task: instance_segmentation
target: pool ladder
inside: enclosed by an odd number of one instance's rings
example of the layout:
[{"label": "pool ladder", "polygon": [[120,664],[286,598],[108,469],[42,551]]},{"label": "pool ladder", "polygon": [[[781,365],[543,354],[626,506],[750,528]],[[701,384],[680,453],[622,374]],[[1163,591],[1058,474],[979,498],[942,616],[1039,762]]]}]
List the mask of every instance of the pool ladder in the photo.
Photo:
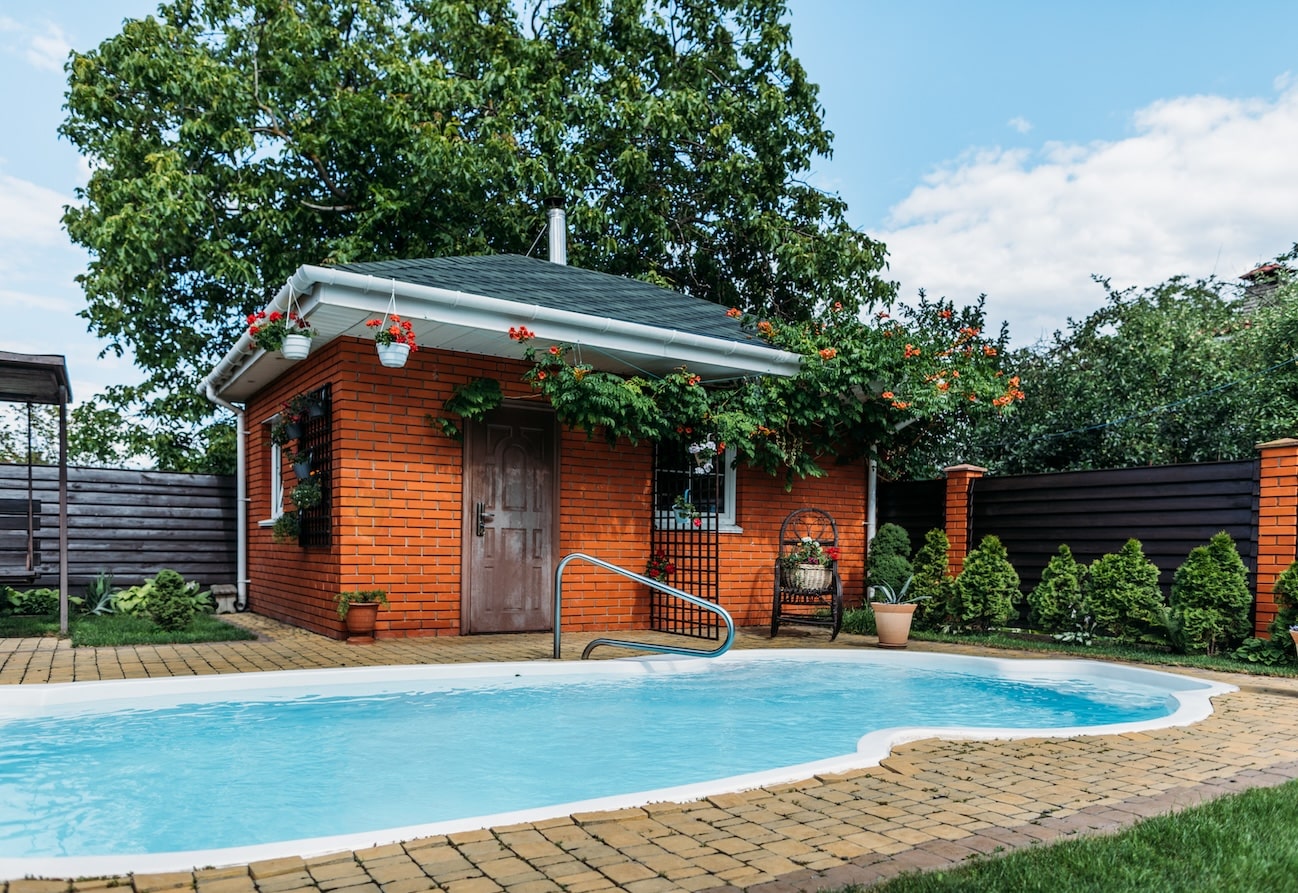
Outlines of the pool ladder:
[{"label": "pool ladder", "polygon": [[721,606],[671,586],[578,551],[562,558],[556,567],[554,582],[554,659],[561,659],[561,625],[562,579],[563,573],[568,564],[575,560],[585,561],[666,594],[683,600],[715,614],[724,622],[727,632],[724,640],[718,648],[712,650],[603,638],[596,639],[587,644],[581,655],[581,659],[586,659],[595,648],[602,645],[626,647],[660,653],[668,653],[704,657],[716,657],[727,651],[733,642],[735,635],[735,627],[731,615]]}]

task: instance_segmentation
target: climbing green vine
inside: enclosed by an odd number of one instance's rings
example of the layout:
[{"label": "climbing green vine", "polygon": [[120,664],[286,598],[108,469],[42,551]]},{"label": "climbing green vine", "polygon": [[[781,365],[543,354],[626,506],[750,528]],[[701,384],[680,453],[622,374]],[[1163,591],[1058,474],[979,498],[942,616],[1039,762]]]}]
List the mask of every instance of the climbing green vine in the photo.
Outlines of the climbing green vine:
[{"label": "climbing green vine", "polygon": [[[812,321],[786,324],[744,316],[741,322],[756,338],[802,357],[800,373],[792,377],[756,376],[737,383],[710,384],[683,367],[659,379],[609,374],[577,360],[572,344],[535,345],[535,334],[525,327],[511,328],[509,336],[524,346],[523,356],[532,365],[523,378],[554,407],[558,420],[573,428],[601,434],[612,443],[623,437],[632,441],[677,440],[689,443],[710,435],[735,450],[741,461],[772,474],[785,473],[786,481],[825,474],[822,463],[878,449],[885,451],[915,422],[938,424],[976,412],[1007,413],[1026,396],[1017,377],[1006,375],[998,366],[1008,335],[992,339],[983,334],[983,304],[958,309],[949,301],[930,301],[922,296],[918,307],[899,309],[896,318],[885,310],[865,319],[836,303]],[[447,402],[447,410],[466,418],[480,418],[491,408],[472,383]]]}]

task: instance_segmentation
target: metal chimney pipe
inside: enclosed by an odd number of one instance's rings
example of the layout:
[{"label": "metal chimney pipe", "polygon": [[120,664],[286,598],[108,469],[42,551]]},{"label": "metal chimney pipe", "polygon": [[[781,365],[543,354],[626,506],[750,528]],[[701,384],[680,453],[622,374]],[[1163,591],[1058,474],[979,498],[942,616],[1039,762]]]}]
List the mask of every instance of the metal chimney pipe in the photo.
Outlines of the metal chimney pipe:
[{"label": "metal chimney pipe", "polygon": [[547,200],[548,258],[550,262],[562,265],[567,265],[566,228],[566,213],[562,204],[562,199],[552,198]]}]

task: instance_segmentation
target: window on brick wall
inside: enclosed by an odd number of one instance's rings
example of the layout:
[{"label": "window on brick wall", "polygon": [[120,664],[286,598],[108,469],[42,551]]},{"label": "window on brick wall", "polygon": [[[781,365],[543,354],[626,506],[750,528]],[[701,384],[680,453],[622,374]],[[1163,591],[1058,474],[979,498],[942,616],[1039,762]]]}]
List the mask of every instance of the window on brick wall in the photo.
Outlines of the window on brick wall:
[{"label": "window on brick wall", "polygon": [[654,483],[656,524],[660,527],[693,527],[693,519],[677,511],[678,500],[689,504],[698,515],[701,525],[714,526],[721,532],[743,532],[736,524],[736,474],[732,464],[735,457],[733,450],[727,449],[712,460],[710,468],[701,466],[689,450],[690,444],[659,443],[655,453]]},{"label": "window on brick wall", "polygon": [[268,466],[269,494],[267,519],[261,522],[261,526],[269,526],[285,512],[285,491],[282,464],[284,453],[283,446],[275,441],[271,434],[281,423],[281,416],[278,414],[262,423],[267,431],[266,442],[268,446]]}]

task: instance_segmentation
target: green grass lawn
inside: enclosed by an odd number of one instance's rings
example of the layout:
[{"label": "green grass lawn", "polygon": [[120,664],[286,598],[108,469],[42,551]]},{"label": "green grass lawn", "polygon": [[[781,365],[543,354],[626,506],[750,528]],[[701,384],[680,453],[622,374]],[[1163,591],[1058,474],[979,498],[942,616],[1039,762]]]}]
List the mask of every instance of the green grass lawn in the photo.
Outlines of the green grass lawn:
[{"label": "green grass lawn", "polygon": [[[172,632],[162,631],[146,618],[123,615],[96,615],[72,616],[69,620],[69,632],[73,646],[112,646],[142,644],[168,644],[230,641],[256,639],[255,634],[206,614],[199,614],[187,629]],[[59,626],[57,614],[28,616],[22,615],[0,614],[0,637],[24,637],[58,635]]]},{"label": "green grass lawn", "polygon": [[[1258,789],[1226,797],[1178,813],[1147,819],[1113,836],[1087,838],[1033,847],[1003,856],[979,859],[957,869],[905,875],[869,888],[872,893],[1134,893],[1198,893],[1202,891],[1229,891],[1233,893],[1267,893],[1298,889],[1298,784],[1298,780],[1275,788]],[[856,885],[834,889],[834,893],[854,893],[866,889]]]}]

